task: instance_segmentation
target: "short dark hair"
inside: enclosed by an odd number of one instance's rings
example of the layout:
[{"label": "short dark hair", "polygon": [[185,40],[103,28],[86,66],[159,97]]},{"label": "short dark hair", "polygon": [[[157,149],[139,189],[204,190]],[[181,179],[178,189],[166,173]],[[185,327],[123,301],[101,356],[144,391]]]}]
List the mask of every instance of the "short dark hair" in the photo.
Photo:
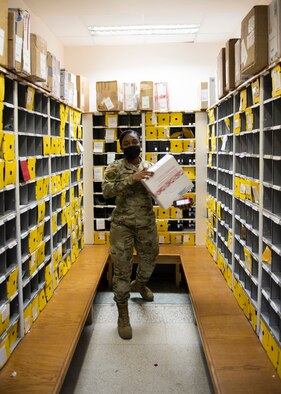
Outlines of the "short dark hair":
[{"label": "short dark hair", "polygon": [[125,136],[131,134],[132,134],[136,135],[139,141],[140,141],[140,137],[138,133],[139,132],[134,131],[136,130],[129,129],[125,129],[127,130],[124,130],[121,134],[119,138],[120,145],[122,148],[122,142]]}]

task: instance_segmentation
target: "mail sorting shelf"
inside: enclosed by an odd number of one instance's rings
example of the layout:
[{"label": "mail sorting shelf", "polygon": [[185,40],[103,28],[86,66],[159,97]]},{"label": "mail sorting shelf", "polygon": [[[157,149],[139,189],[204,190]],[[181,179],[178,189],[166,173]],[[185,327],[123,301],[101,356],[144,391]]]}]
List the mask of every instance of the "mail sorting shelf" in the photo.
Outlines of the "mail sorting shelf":
[{"label": "mail sorting shelf", "polygon": [[[278,362],[280,358],[281,330],[281,235],[280,196],[281,189],[280,172],[280,131],[281,127],[280,92],[276,92],[276,76],[280,78],[280,64],[253,79],[227,97],[233,97],[234,111],[233,123],[234,133],[233,150],[234,156],[233,167],[235,173],[234,186],[234,220],[233,224],[234,270],[233,292],[238,302],[257,333],[274,366],[278,369],[280,376],[280,367]],[[208,191],[215,196],[213,171],[208,170]],[[226,230],[221,229],[218,243],[225,244]],[[210,168],[214,161],[212,157],[208,163]],[[218,197],[217,206],[221,203],[218,189]],[[261,125],[260,114],[263,113],[263,122]],[[263,190],[263,201],[259,199]],[[262,232],[260,228],[262,214]],[[225,168],[223,161],[220,167]],[[261,316],[258,324],[257,316]],[[260,151],[264,153],[260,158]],[[263,254],[259,255],[262,248]],[[261,185],[260,179],[264,180]]]},{"label": "mail sorting shelf", "polygon": [[111,214],[115,206],[115,199],[111,199],[105,200],[102,195],[102,183],[105,168],[113,161],[124,157],[120,148],[119,139],[122,131],[129,128],[137,132],[142,142],[142,122],[141,113],[137,112],[128,113],[122,112],[117,113],[96,113],[92,115],[93,133],[93,148],[94,196],[94,243],[99,244],[104,244],[109,242],[108,234],[110,229]]},{"label": "mail sorting shelf", "polygon": [[[69,108],[49,96],[42,91],[29,84],[18,82],[9,74],[0,76],[0,137],[1,141],[0,162],[1,179],[0,184],[0,326],[0,350],[1,354],[0,367],[5,363],[18,343],[29,330],[39,314],[45,307],[59,281],[66,273],[83,246],[82,183],[83,171],[81,114],[73,116],[74,129],[79,127],[79,134],[69,137]],[[79,140],[79,160],[73,160],[71,169],[70,146],[72,139]],[[76,245],[70,235],[72,230],[80,235]],[[17,98],[15,106],[13,97]],[[19,164],[17,173],[17,160]]]},{"label": "mail sorting shelf", "polygon": [[[217,152],[215,153],[217,158],[217,199],[216,210],[217,218],[216,222],[217,240],[217,255],[214,256],[217,260],[218,266],[224,274],[224,275],[230,288],[232,285],[233,260],[232,235],[233,207],[232,194],[233,196],[233,146],[234,142],[233,129],[234,122],[233,115],[233,98],[230,97],[220,102],[216,109],[217,120],[216,127],[216,146]],[[223,261],[223,265],[219,263]]]},{"label": "mail sorting shelf", "polygon": [[[275,87],[275,83],[280,77],[280,63],[263,76],[264,88],[264,101],[263,106],[264,110],[263,139],[263,221],[262,248],[263,252],[262,259],[261,310],[261,318],[272,333],[274,338],[269,338],[268,349],[272,362],[276,366],[275,348],[281,349],[281,268],[280,264],[281,258],[281,213],[280,204],[281,182],[281,160],[280,152],[281,142],[281,112],[280,107],[281,99],[278,84]],[[281,363],[279,359],[279,368]]]},{"label": "mail sorting shelf", "polygon": [[18,277],[17,257],[18,243],[17,233],[18,221],[16,210],[16,166],[15,135],[15,127],[14,84],[14,80],[2,74],[0,76],[0,343],[5,343],[9,351],[15,347],[16,338],[9,342],[9,338],[14,338],[14,332],[19,320],[20,315],[19,304]]},{"label": "mail sorting shelf", "polygon": [[71,139],[70,143],[71,161],[71,176],[70,180],[71,184],[70,194],[70,198],[72,217],[71,239],[72,243],[71,259],[73,262],[77,258],[80,251],[84,246],[84,216],[83,185],[83,134],[82,117],[81,113],[74,110],[70,110],[70,133]]},{"label": "mail sorting shelf", "polygon": [[[249,303],[252,306],[255,316],[258,310],[259,274],[259,220],[258,197],[253,192],[253,186],[259,194],[259,181],[260,177],[259,166],[260,132],[260,106],[257,98],[254,93],[259,85],[259,79],[258,79],[234,93],[234,109],[235,113],[234,118],[235,148],[234,157],[235,162],[234,199],[234,209],[235,213],[234,230],[234,275],[235,279],[240,286]],[[244,308],[244,312],[248,319],[251,320],[246,308]],[[256,324],[252,326],[256,330]]]},{"label": "mail sorting shelf", "polygon": [[215,108],[208,111],[207,141],[207,180],[206,178],[207,186],[207,194],[206,203],[207,213],[206,226],[207,230],[206,235],[206,245],[210,253],[213,257],[216,262],[217,258],[217,240],[218,236],[217,229],[217,217],[216,213],[217,205],[216,207],[218,195],[217,194],[218,170],[217,166],[218,164],[217,145],[218,141],[217,136],[217,127],[216,112]]},{"label": "mail sorting shelf", "polygon": [[[177,161],[182,167],[188,176],[193,182],[193,189],[188,194],[194,201],[194,205],[191,216],[193,220],[178,220],[190,215],[186,213],[176,212],[171,207],[170,211],[164,212],[159,208],[155,209],[159,234],[159,243],[165,243],[195,245],[195,225],[196,221],[195,214],[196,199],[195,188],[195,158],[196,154],[195,150],[196,126],[196,114],[193,112],[170,112],[168,113],[145,113],[145,156],[148,161],[155,163],[168,153],[173,155]],[[170,220],[162,220],[168,218]]]}]

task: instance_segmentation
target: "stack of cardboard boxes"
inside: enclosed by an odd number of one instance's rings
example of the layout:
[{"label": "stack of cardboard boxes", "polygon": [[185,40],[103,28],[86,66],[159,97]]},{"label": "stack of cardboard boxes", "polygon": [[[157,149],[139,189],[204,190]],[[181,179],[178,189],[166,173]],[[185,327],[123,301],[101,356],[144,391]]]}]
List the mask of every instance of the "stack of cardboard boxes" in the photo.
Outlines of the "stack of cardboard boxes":
[{"label": "stack of cardboard boxes", "polygon": [[8,8],[8,0],[0,0],[0,65],[9,69],[50,92],[55,97],[65,99],[68,104],[79,108],[84,111],[89,111],[89,82],[83,77],[69,73],[65,70],[60,70],[60,62],[54,55],[47,51],[47,43],[43,38],[36,34],[30,33],[30,15],[28,11],[16,8]]},{"label": "stack of cardboard boxes", "polygon": [[234,89],[250,77],[261,71],[266,67],[271,64],[281,56],[281,0],[273,0],[269,6],[263,5],[253,7],[241,22],[241,38],[230,39],[222,49],[219,54],[217,60],[217,74],[218,84],[217,82],[218,97],[221,98],[228,92]]},{"label": "stack of cardboard boxes", "polygon": [[138,91],[136,83],[127,82],[125,83],[118,83],[118,81],[100,81],[96,83],[96,105],[98,111],[135,111],[139,110],[146,111],[161,111],[165,112],[169,111],[169,98],[167,82],[155,83],[151,81],[140,81],[139,89]]}]

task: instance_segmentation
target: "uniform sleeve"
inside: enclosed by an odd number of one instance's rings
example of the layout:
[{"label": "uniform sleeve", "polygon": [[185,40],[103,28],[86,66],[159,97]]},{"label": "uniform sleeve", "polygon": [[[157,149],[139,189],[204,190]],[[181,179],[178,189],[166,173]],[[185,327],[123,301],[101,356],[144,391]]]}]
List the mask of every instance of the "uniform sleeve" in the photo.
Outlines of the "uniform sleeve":
[{"label": "uniform sleeve", "polygon": [[104,180],[102,186],[103,195],[106,199],[115,197],[121,193],[125,190],[127,186],[131,185],[135,182],[132,177],[133,174],[121,179],[120,179],[118,166],[116,164],[112,163],[111,165],[107,167],[105,171]]}]

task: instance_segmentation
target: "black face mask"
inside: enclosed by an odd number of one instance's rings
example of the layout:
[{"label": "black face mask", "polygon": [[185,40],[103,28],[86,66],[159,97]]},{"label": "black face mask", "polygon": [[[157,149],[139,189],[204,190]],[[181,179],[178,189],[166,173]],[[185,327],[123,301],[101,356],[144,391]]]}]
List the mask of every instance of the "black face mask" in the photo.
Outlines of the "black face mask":
[{"label": "black face mask", "polygon": [[137,158],[139,155],[141,150],[139,145],[135,145],[131,146],[124,148],[124,154],[127,159],[131,160]]}]

